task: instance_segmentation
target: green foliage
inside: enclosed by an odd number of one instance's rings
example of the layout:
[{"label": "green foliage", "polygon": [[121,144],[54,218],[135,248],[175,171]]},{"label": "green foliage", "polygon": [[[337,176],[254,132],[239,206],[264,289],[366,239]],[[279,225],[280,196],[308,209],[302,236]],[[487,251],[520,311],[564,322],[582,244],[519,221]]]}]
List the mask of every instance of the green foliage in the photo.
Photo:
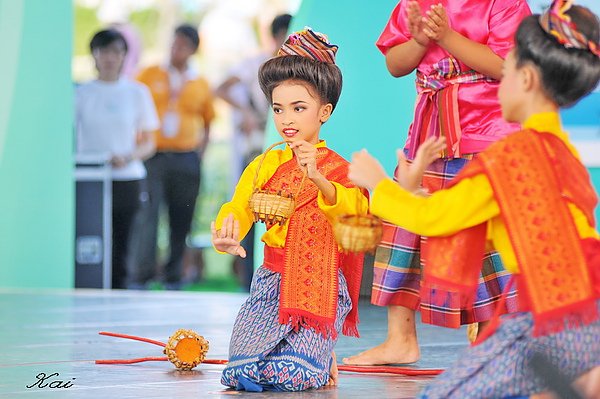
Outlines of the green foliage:
[{"label": "green foliage", "polygon": [[75,56],[84,55],[89,54],[89,43],[94,33],[99,30],[102,26],[96,15],[96,9],[85,7],[75,4],[74,11],[74,35],[73,52]]},{"label": "green foliage", "polygon": [[151,48],[155,48],[157,39],[156,30],[159,23],[160,17],[158,9],[153,8],[149,8],[132,12],[129,19],[131,23],[139,32],[143,43],[144,49]]}]

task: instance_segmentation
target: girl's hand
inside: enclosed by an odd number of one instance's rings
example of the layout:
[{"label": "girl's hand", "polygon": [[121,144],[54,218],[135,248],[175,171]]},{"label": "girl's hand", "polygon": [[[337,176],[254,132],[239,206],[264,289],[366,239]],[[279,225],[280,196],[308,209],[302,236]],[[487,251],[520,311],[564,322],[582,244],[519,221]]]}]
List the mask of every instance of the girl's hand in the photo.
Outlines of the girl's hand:
[{"label": "girl's hand", "polygon": [[441,41],[446,37],[448,33],[452,31],[445,9],[440,3],[431,7],[426,13],[426,18],[423,18],[424,26],[422,31],[429,39],[437,42]]},{"label": "girl's hand", "polygon": [[378,183],[388,177],[380,163],[364,149],[359,152],[353,154],[352,161],[349,167],[348,178],[358,186],[373,190]]},{"label": "girl's hand", "polygon": [[396,179],[401,187],[410,192],[420,194],[421,184],[425,170],[431,163],[440,158],[440,153],[445,146],[445,138],[439,138],[429,137],[418,148],[415,158],[410,165],[401,149],[397,151],[398,159],[398,166],[396,174]]},{"label": "girl's hand", "polygon": [[311,144],[304,140],[300,140],[289,143],[290,147],[296,156],[297,161],[299,165],[306,174],[308,178],[312,179],[316,178],[321,177],[321,175],[317,168],[316,161],[317,154],[317,150],[315,146]]},{"label": "girl's hand", "polygon": [[219,231],[215,229],[215,221],[211,221],[212,244],[218,251],[246,258],[246,251],[240,244],[239,239],[239,221],[235,220],[233,214],[229,214],[223,221],[222,227]]},{"label": "girl's hand", "polygon": [[412,0],[408,2],[407,9],[407,23],[409,31],[412,37],[416,42],[422,46],[426,47],[429,45],[430,41],[429,37],[424,33],[423,29],[425,28],[424,19],[421,13],[421,9],[417,0]]}]

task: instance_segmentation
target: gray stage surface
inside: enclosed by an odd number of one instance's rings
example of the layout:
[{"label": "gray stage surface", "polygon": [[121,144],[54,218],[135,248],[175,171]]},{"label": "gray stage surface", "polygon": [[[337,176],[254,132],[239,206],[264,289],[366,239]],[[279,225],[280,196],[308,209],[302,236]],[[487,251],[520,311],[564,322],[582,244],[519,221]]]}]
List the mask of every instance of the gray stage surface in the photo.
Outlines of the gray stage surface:
[{"label": "gray stage surface", "polygon": [[[410,377],[375,374],[340,373],[338,388],[288,394],[278,393],[248,393],[229,390],[219,384],[221,366],[204,364],[191,371],[178,371],[168,362],[150,362],[131,365],[96,365],[93,360],[162,356],[162,348],[146,343],[97,335],[100,330],[141,336],[164,342],[179,328],[193,329],[211,342],[207,359],[226,359],[230,331],[239,306],[246,297],[242,294],[82,290],[62,291],[29,291],[0,289],[0,398],[228,398],[232,396],[254,398],[272,397],[301,399],[308,398],[412,398],[430,377]],[[418,331],[422,347],[422,359],[413,367],[422,368],[446,368],[467,344],[465,329],[449,330],[419,324]],[[381,342],[386,334],[386,310],[361,302],[361,339],[342,337],[336,349],[338,360]]]}]

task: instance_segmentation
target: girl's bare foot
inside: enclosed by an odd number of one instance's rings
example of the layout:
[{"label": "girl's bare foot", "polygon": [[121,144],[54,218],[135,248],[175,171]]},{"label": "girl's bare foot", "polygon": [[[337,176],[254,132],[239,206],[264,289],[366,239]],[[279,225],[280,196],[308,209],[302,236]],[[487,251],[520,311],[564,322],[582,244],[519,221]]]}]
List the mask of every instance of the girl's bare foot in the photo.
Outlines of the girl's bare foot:
[{"label": "girl's bare foot", "polygon": [[388,339],[383,343],[373,348],[367,350],[357,355],[342,359],[343,363],[349,365],[357,365],[368,366],[392,364],[410,364],[418,361],[420,357],[420,352],[416,338],[412,338],[392,340]]}]

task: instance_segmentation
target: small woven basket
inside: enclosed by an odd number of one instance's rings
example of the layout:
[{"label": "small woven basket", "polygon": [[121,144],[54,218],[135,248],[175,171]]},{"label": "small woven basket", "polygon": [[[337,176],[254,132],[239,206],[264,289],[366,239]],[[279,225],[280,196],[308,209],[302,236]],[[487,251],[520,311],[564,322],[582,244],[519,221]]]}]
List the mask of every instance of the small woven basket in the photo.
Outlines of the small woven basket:
[{"label": "small woven basket", "polygon": [[303,186],[306,174],[303,177],[302,181],[298,187],[296,194],[289,193],[276,192],[269,190],[262,190],[257,187],[257,181],[260,169],[267,153],[273,148],[278,145],[285,143],[285,140],[274,144],[265,150],[256,171],[253,184],[253,192],[249,200],[249,206],[254,216],[254,222],[273,223],[278,223],[282,226],[292,214],[294,212],[296,204],[295,199]]},{"label": "small woven basket", "polygon": [[373,252],[381,241],[382,235],[382,224],[380,219],[372,215],[341,215],[338,219],[334,227],[334,232],[336,240],[341,249],[346,253],[353,252]]},{"label": "small woven basket", "polygon": [[191,330],[179,329],[170,337],[165,347],[164,352],[170,362],[174,364],[177,369],[184,370],[190,370],[197,366],[204,360],[209,347],[208,341],[203,337]]}]

